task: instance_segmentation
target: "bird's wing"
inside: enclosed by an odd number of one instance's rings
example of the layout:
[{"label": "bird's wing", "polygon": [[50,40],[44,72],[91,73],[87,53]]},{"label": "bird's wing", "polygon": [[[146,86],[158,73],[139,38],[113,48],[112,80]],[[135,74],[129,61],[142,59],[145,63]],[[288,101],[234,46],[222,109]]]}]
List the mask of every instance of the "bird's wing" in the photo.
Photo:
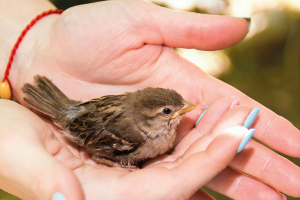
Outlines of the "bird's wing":
[{"label": "bird's wing", "polygon": [[93,112],[88,112],[79,116],[70,123],[68,127],[68,131],[73,135],[77,135],[80,140],[81,146],[94,146],[94,148],[99,148],[103,150],[108,152],[119,151],[131,151],[143,144],[146,140],[146,136],[135,124],[131,122],[131,119],[127,119],[124,114],[125,108],[122,104],[122,98],[124,98],[124,95],[115,95],[111,96],[106,96],[83,103],[79,104],[77,108],[84,107],[96,104],[96,108]]}]

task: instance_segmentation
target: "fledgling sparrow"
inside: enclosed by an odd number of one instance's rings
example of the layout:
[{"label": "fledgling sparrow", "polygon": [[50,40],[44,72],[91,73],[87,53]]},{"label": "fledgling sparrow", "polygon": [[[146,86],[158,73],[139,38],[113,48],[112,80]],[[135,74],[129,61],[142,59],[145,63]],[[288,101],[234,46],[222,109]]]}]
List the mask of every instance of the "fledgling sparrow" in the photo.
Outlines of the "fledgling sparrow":
[{"label": "fledgling sparrow", "polygon": [[165,153],[171,149],[176,136],[176,128],[180,121],[182,115],[196,108],[196,105],[184,100],[180,94],[173,90],[160,88],[148,88],[131,93],[129,92],[119,95],[108,95],[85,102],[71,100],[60,91],[50,80],[43,76],[37,75],[34,77],[36,86],[28,83],[24,84],[22,91],[27,95],[24,99],[30,106],[43,113],[49,116],[56,125],[61,128],[66,138],[78,145],[84,147],[91,158],[98,163],[102,163],[111,166],[131,167],[148,158],[152,158]]}]

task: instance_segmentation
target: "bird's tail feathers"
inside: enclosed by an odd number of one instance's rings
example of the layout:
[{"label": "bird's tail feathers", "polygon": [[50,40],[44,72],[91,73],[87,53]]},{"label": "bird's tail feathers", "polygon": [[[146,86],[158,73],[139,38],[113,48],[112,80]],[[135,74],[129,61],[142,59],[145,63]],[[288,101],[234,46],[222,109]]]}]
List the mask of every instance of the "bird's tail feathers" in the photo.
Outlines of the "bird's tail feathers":
[{"label": "bird's tail feathers", "polygon": [[37,75],[34,78],[36,85],[35,87],[34,85],[27,83],[23,85],[22,91],[28,96],[23,99],[30,105],[30,106],[49,116],[53,118],[56,118],[59,112],[63,109],[64,109],[71,104],[75,102],[76,101],[71,100],[60,91],[50,80],[43,76]]}]

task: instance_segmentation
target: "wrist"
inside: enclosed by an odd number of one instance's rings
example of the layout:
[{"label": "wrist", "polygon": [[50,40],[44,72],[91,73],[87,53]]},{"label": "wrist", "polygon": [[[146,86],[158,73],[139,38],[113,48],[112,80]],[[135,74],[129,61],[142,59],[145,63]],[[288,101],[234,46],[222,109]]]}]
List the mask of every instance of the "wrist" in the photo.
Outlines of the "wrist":
[{"label": "wrist", "polygon": [[50,50],[51,34],[54,25],[57,20],[60,16],[55,10],[48,11],[41,13],[35,18],[34,18],[33,22],[37,22],[34,24],[30,23],[29,28],[30,29],[26,28],[27,32],[25,36],[21,42],[16,52],[15,57],[12,63],[9,77],[10,79],[11,85],[13,88],[13,93],[17,100],[20,100],[20,95],[23,96],[21,92],[21,88],[25,82],[31,82],[34,75],[38,74],[42,74],[46,67],[45,66],[52,61],[51,56],[52,55]]},{"label": "wrist", "polygon": [[[26,0],[25,2],[22,0],[12,0],[10,1],[5,1],[0,3],[0,43],[2,44],[2,48],[0,48],[0,73],[1,79],[3,78],[7,63],[8,63],[11,52],[20,35],[23,30],[30,22],[33,19],[39,14],[50,9],[56,9],[50,2],[41,0]],[[39,36],[30,32],[35,32],[39,29],[34,26],[28,32],[25,36],[17,49],[16,53],[13,60],[9,77],[11,83],[14,90],[18,81],[26,70],[29,65],[30,61],[33,57],[35,48],[37,47],[39,42],[38,39]],[[15,5],[19,3],[18,7]]]}]

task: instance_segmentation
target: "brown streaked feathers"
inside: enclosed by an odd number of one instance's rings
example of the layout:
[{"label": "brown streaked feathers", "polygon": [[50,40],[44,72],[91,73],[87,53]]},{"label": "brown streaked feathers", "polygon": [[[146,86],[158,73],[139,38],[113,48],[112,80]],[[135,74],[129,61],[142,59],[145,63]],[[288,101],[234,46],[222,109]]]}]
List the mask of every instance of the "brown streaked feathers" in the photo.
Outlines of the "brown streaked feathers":
[{"label": "brown streaked feathers", "polygon": [[49,116],[57,126],[61,128],[65,136],[71,141],[80,146],[85,147],[87,152],[93,160],[99,163],[103,163],[112,166],[119,166],[126,167],[132,165],[137,165],[142,161],[148,158],[152,158],[164,153],[171,149],[176,135],[176,128],[180,121],[181,115],[195,108],[195,105],[184,100],[176,91],[162,88],[148,88],[131,93],[127,93],[119,95],[109,95],[83,102],[70,99],[61,92],[50,80],[43,76],[36,75],[34,78],[36,86],[26,83],[21,90],[27,95],[24,99],[31,107]]}]

